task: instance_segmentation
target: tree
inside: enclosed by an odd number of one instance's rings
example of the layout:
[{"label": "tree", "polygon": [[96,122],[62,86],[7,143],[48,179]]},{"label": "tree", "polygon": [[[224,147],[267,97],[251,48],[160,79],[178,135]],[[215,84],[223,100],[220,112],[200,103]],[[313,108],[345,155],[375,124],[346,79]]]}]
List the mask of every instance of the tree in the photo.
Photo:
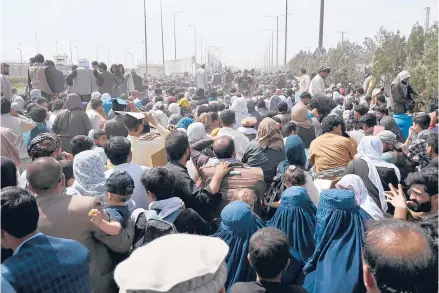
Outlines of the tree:
[{"label": "tree", "polygon": [[381,27],[375,38],[378,44],[378,47],[375,53],[373,63],[373,71],[377,78],[377,83],[390,87],[391,82],[404,67],[407,55],[406,50],[406,42],[405,37],[400,35],[400,31],[395,32],[390,32]]}]

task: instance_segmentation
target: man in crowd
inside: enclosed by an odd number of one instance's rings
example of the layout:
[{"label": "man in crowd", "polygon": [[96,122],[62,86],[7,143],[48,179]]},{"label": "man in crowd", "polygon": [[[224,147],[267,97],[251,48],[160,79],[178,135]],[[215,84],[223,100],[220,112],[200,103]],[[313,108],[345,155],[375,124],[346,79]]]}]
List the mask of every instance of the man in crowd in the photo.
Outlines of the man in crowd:
[{"label": "man in crowd", "polygon": [[399,185],[397,190],[393,185],[390,185],[390,191],[385,193],[389,201],[395,208],[394,218],[405,219],[412,221],[418,221],[429,215],[435,215],[438,211],[438,168],[429,168],[410,174],[407,179],[407,186],[410,186],[409,192],[410,194],[408,202],[401,185]]},{"label": "man in crowd", "polygon": [[415,224],[400,220],[386,219],[374,223],[367,229],[363,253],[363,274],[364,284],[368,293],[397,292],[411,292],[415,293],[428,292],[438,292],[438,271],[437,252],[433,248],[432,239],[424,232],[422,228]]},{"label": "man in crowd", "polygon": [[104,127],[104,124],[106,120],[101,116],[102,111],[104,111],[103,106],[103,101],[99,98],[94,98],[90,100],[91,110],[87,111],[87,114],[90,120],[92,128],[94,131],[98,131]]},{"label": "man in crowd", "polygon": [[377,125],[377,120],[375,115],[371,113],[366,113],[365,115],[360,117],[359,122],[359,126],[360,124],[362,128],[351,131],[348,132],[350,137],[352,137],[357,143],[357,145],[359,145],[362,139],[366,136],[370,136],[374,134],[374,130],[376,125]]},{"label": "man in crowd", "polygon": [[323,134],[312,141],[309,151],[309,161],[312,166],[317,178],[332,178],[342,176],[349,162],[355,158],[356,150],[349,139],[343,136],[343,132],[342,130],[344,122],[342,118],[337,115],[330,115],[322,120],[322,128]]},{"label": "man in crowd", "polygon": [[34,292],[56,291],[69,293],[86,292],[92,292],[90,269],[90,258],[88,249],[76,241],[48,236],[38,231],[39,212],[36,199],[28,190],[18,187],[6,187],[1,190],[1,224],[2,247],[13,249],[14,253],[1,266],[1,292],[27,292],[31,289]]},{"label": "man in crowd", "polygon": [[363,83],[362,90],[363,88],[363,93],[365,93],[365,100],[368,104],[369,103],[372,97],[372,91],[374,90],[376,82],[376,79],[374,75],[372,75],[372,67],[373,66],[369,65],[365,67],[365,79]]},{"label": "man in crowd", "polygon": [[44,64],[45,60],[43,55],[37,54],[35,57],[35,62],[29,69],[29,74],[30,82],[32,86],[32,89],[38,89],[41,91],[41,95],[45,98],[50,102],[52,99],[52,94],[54,91],[54,85],[49,69]]},{"label": "man in crowd", "polygon": [[369,107],[369,103],[366,99],[366,94],[365,96],[364,91],[362,87],[356,87],[355,90],[354,97],[358,104],[361,105],[362,105],[368,108]]},{"label": "man in crowd", "polygon": [[205,69],[205,64],[202,64],[198,70],[196,71],[195,78],[195,83],[196,89],[200,89],[201,88],[205,90],[207,90],[208,86],[208,75]]},{"label": "man in crowd", "polygon": [[438,168],[438,155],[439,151],[438,146],[438,134],[436,133],[430,133],[427,138],[426,143],[427,141],[426,150],[428,155],[431,159],[430,163],[426,166],[425,165],[424,169],[433,168]]},{"label": "man in crowd", "polygon": [[221,182],[224,176],[230,172],[230,163],[226,162],[223,162],[217,166],[216,171],[209,185],[204,188],[198,187],[192,179],[191,179],[185,166],[187,161],[190,160],[190,151],[188,138],[186,134],[179,131],[173,131],[165,138],[165,146],[169,162],[166,166],[168,169],[172,171],[176,179],[175,194],[181,198],[184,201],[187,208],[192,208],[206,220],[210,221],[210,214],[215,211],[221,200],[221,194],[219,193]]},{"label": "man in crowd", "polygon": [[230,293],[247,293],[251,292],[258,293],[272,292],[295,293],[306,293],[307,291],[300,286],[284,284],[280,282],[282,275],[287,268],[290,262],[290,247],[288,239],[279,229],[271,227],[267,227],[259,230],[251,236],[249,248],[248,261],[257,274],[256,281],[248,282],[238,282],[231,288]]},{"label": "man in crowd", "polygon": [[2,99],[3,97],[10,101],[11,102],[13,102],[12,97],[13,96],[12,92],[12,88],[10,82],[7,77],[9,74],[9,64],[5,63],[1,63],[1,71],[0,75],[1,89],[1,95]]},{"label": "man in crowd", "polygon": [[309,93],[314,97],[326,97],[326,93],[325,80],[328,76],[330,73],[330,68],[328,67],[323,66],[318,69],[317,75],[316,75],[312,80],[309,86]]},{"label": "man in crowd", "polygon": [[23,117],[16,117],[12,116],[11,111],[11,103],[6,97],[2,97],[0,101],[1,112],[0,121],[1,127],[8,128],[16,135],[18,139],[14,142],[12,142],[18,150],[21,162],[23,163],[23,167],[26,168],[29,163],[25,144],[23,140],[23,134],[30,131],[36,127],[35,123]]},{"label": "man in crowd", "polygon": [[[128,139],[131,142],[132,158],[133,163],[149,167],[160,166],[166,165],[165,138],[170,132],[154,120],[154,119],[150,114],[136,113],[137,115],[133,113],[126,113],[124,116],[124,124],[129,132]],[[148,127],[153,125],[159,134],[148,132],[144,134],[144,121],[146,118],[149,122]]]},{"label": "man in crowd", "polygon": [[300,76],[295,78],[299,80],[299,93],[307,92],[311,82],[309,75],[307,75],[306,69],[302,68],[300,70]]},{"label": "man in crowd", "polygon": [[404,143],[405,139],[403,134],[401,130],[396,123],[392,116],[389,115],[389,111],[387,107],[384,105],[375,109],[376,116],[380,126],[384,126],[384,129],[387,130],[391,131],[395,134],[398,141]]},{"label": "man in crowd", "polygon": [[50,78],[48,79],[52,80],[53,84],[53,94],[57,94],[61,93],[65,91],[65,80],[62,71],[58,70],[55,66],[54,62],[50,60],[46,60],[44,64],[48,69],[49,75],[50,73]]},{"label": "man in crowd", "polygon": [[101,94],[105,93],[109,93],[110,94],[112,98],[118,98],[118,96],[115,96],[115,89],[118,85],[119,80],[115,77],[113,73],[112,73],[107,70],[107,66],[105,63],[101,62],[98,66],[98,70],[94,69],[94,76],[95,76],[97,80],[97,84],[99,88],[98,90]]},{"label": "man in crowd", "polygon": [[77,66],[72,67],[72,71],[66,78],[66,82],[69,87],[69,93],[76,93],[81,96],[82,102],[89,102],[91,98],[91,95],[93,91],[93,88],[97,82],[96,78],[93,73],[93,71],[89,69],[89,65],[88,62],[81,62],[79,67]]},{"label": "man in crowd", "polygon": [[65,181],[61,165],[55,159],[47,157],[39,158],[32,162],[27,171],[27,178],[30,190],[37,196],[37,201],[39,212],[38,228],[43,233],[51,236],[72,239],[79,242],[89,249],[90,253],[90,271],[91,273],[93,292],[116,292],[114,287],[112,270],[114,265],[109,249],[115,252],[123,253],[127,252],[130,248],[134,231],[132,225],[128,225],[118,236],[110,236],[101,231],[95,225],[90,222],[90,218],[88,214],[91,209],[98,209],[103,215],[107,215],[102,210],[100,202],[96,197],[82,196],[71,196],[63,194],[65,186]]},{"label": "man in crowd", "polygon": [[431,118],[429,114],[425,113],[418,113],[414,115],[413,120],[413,126],[411,127],[410,128],[408,137],[405,143],[407,147],[411,145],[416,139],[420,132],[428,130],[431,120]]},{"label": "man in crowd", "polygon": [[236,158],[237,160],[241,160],[246,150],[250,143],[248,138],[242,133],[234,129],[236,123],[235,112],[231,110],[223,110],[220,115],[220,120],[222,127],[218,133],[219,136],[223,135],[227,135],[233,138],[235,144]]},{"label": "man in crowd", "polygon": [[244,75],[239,78],[238,85],[239,91],[242,93],[251,89],[253,83],[252,78],[252,77],[248,75],[248,71],[246,70],[244,70],[243,74]]},{"label": "man in crowd", "polygon": [[110,162],[114,167],[105,172],[105,175],[107,179],[113,172],[118,171],[126,171],[132,178],[134,182],[134,188],[131,200],[135,202],[135,208],[141,208],[148,209],[148,204],[146,196],[146,192],[144,187],[141,183],[141,175],[150,168],[133,163],[132,164],[132,150],[130,142],[126,137],[116,136],[108,140],[104,147],[105,153]]}]

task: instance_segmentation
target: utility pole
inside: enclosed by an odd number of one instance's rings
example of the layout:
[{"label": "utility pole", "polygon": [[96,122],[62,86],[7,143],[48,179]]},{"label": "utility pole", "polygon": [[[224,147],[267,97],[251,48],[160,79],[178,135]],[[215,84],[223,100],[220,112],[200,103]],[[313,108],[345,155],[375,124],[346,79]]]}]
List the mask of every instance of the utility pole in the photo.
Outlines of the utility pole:
[{"label": "utility pole", "polygon": [[144,34],[145,58],[145,73],[147,77],[148,75],[147,58],[147,30],[146,13],[146,0],[144,0]]},{"label": "utility pole", "polygon": [[425,10],[425,26],[424,30],[426,34],[429,28],[430,11],[430,7],[426,7]]},{"label": "utility pole", "polygon": [[18,43],[19,47],[18,48],[20,52],[20,72],[19,70],[20,74],[20,77],[22,77],[22,71],[23,63],[22,56],[21,43]]},{"label": "utility pole", "polygon": [[348,34],[348,31],[340,31],[337,33],[341,34],[342,42],[343,45],[344,43],[344,36],[347,32]]},{"label": "utility pole", "polygon": [[73,64],[72,49],[72,40],[70,40],[70,47],[69,45],[70,51],[70,60],[71,64]]},{"label": "utility pole", "polygon": [[[278,64],[279,46],[279,22],[278,24],[279,17],[284,16],[288,17],[285,15],[281,14],[283,15],[279,15],[271,16],[265,15],[265,17],[270,18],[276,18],[276,34],[277,38],[276,51],[277,49],[276,56],[276,68],[278,68]],[[274,61],[273,64],[274,66]]]},{"label": "utility pole", "polygon": [[197,50],[196,35],[197,34],[196,29],[194,26],[190,25],[187,25],[192,28],[193,28],[194,34],[194,63],[196,63],[197,59]]},{"label": "utility pole", "polygon": [[177,49],[176,32],[176,14],[179,13],[184,12],[181,10],[179,11],[174,12],[174,52],[175,52],[174,56],[174,60],[178,59],[177,58]]},{"label": "utility pole", "polygon": [[284,58],[284,66],[286,69],[287,61],[287,34],[288,12],[288,0],[285,0],[286,5],[285,18],[285,41]]},{"label": "utility pole", "polygon": [[160,4],[161,20],[161,31],[162,47],[162,62],[164,68],[165,65],[164,48],[164,43],[163,26],[163,20],[162,5],[162,1],[160,0]]},{"label": "utility pole", "polygon": [[319,33],[319,48],[322,48],[323,46],[323,34],[324,16],[324,0],[321,0],[320,11],[320,16]]}]

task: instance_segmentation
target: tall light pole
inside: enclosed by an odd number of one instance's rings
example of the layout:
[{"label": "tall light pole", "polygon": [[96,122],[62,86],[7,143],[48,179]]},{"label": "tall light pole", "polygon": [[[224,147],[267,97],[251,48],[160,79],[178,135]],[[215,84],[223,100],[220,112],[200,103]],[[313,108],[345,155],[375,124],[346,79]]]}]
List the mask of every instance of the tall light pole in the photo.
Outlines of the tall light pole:
[{"label": "tall light pole", "polygon": [[162,1],[160,0],[160,6],[161,22],[161,31],[162,47],[162,62],[164,68],[165,65],[164,48],[164,43],[163,26],[163,20],[162,5]]},{"label": "tall light pole", "polygon": [[192,28],[193,28],[194,34],[194,61],[196,64],[197,60],[197,51],[196,46],[197,48],[196,37],[196,33],[197,35],[196,28],[194,26],[190,25],[187,25]]},{"label": "tall light pole", "polygon": [[79,48],[80,47],[76,46],[77,52],[77,56],[78,64],[79,66],[79,58],[80,60],[79,53]]},{"label": "tall light pole", "polygon": [[174,56],[174,60],[178,59],[177,58],[177,49],[176,32],[176,14],[183,12],[183,10],[178,11],[174,12],[174,52],[175,52]]},{"label": "tall light pole", "polygon": [[[58,56],[58,43],[56,40],[56,56]],[[56,62],[56,61],[55,60],[55,62]]]},{"label": "tall light pole", "polygon": [[70,49],[70,61],[72,65],[73,63],[72,48],[72,42],[74,42],[74,40],[70,40],[70,47],[69,45]]},{"label": "tall light pole", "polygon": [[142,1],[144,2],[144,40],[145,58],[145,71],[147,77],[148,75],[147,58],[147,30],[146,13],[146,0]]},{"label": "tall light pole", "polygon": [[269,66],[274,66],[274,31],[272,30],[265,30],[271,32],[272,36],[271,41],[271,65]]},{"label": "tall light pole", "polygon": [[287,34],[288,12],[288,0],[285,0],[286,5],[285,18],[285,42],[284,59],[284,66],[286,69],[287,61]]},{"label": "tall light pole", "polygon": [[319,33],[319,48],[322,48],[323,46],[323,34],[324,16],[324,0],[321,0],[320,11],[320,16]]},{"label": "tall light pole", "polygon": [[265,17],[270,18],[276,18],[276,34],[277,38],[276,49],[276,68],[278,68],[278,64],[279,46],[279,22],[278,24],[279,17],[283,16],[287,16],[282,14],[282,15],[271,16],[265,15]]},{"label": "tall light pole", "polygon": [[17,48],[20,52],[20,68],[19,73],[20,71],[20,78],[22,75],[22,68],[23,64],[22,55],[21,43],[18,43],[18,48]]}]

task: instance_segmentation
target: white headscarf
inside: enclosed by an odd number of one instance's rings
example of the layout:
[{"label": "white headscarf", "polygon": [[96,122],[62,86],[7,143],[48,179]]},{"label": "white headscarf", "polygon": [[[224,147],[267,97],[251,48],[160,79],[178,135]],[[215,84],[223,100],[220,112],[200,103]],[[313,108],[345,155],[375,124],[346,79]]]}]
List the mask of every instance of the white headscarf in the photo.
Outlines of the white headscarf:
[{"label": "white headscarf", "polygon": [[99,92],[93,92],[91,95],[91,99],[97,98],[101,98],[101,93]]},{"label": "white headscarf", "polygon": [[176,114],[180,115],[181,114],[180,112],[180,108],[178,104],[176,103],[172,103],[168,106],[168,110],[172,116],[172,114]]},{"label": "white headscarf", "polygon": [[245,98],[241,97],[234,99],[230,108],[232,110],[236,113],[239,113],[248,114],[247,101]]},{"label": "white headscarf", "polygon": [[106,101],[106,100],[110,100],[111,99],[111,95],[108,93],[103,93],[101,96],[101,100]]},{"label": "white headscarf", "polygon": [[168,123],[168,118],[166,114],[162,111],[160,110],[156,110],[154,111],[153,112],[153,117],[159,124],[165,128],[167,127]]},{"label": "white headscarf", "polygon": [[395,172],[399,182],[400,180],[400,172],[398,168],[393,164],[384,161],[381,157],[383,150],[383,144],[380,139],[374,136],[365,136],[361,141],[357,149],[357,154],[355,158],[364,160],[367,164],[369,170],[368,177],[377,189],[378,191],[381,205],[381,209],[385,212],[387,211],[387,204],[382,182],[377,170],[377,167],[383,167],[396,170]]},{"label": "white headscarf", "polygon": [[373,199],[369,196],[368,191],[362,179],[358,176],[354,174],[349,174],[342,177],[340,181],[336,184],[336,188],[341,189],[346,189],[353,190],[355,194],[355,199],[357,204],[370,215],[373,219],[377,220],[384,219],[384,214],[382,210],[377,206]]},{"label": "white headscarf", "polygon": [[207,138],[207,136],[204,124],[200,122],[196,122],[191,124],[190,124],[187,130],[187,132],[189,143],[193,143],[200,140]]}]

